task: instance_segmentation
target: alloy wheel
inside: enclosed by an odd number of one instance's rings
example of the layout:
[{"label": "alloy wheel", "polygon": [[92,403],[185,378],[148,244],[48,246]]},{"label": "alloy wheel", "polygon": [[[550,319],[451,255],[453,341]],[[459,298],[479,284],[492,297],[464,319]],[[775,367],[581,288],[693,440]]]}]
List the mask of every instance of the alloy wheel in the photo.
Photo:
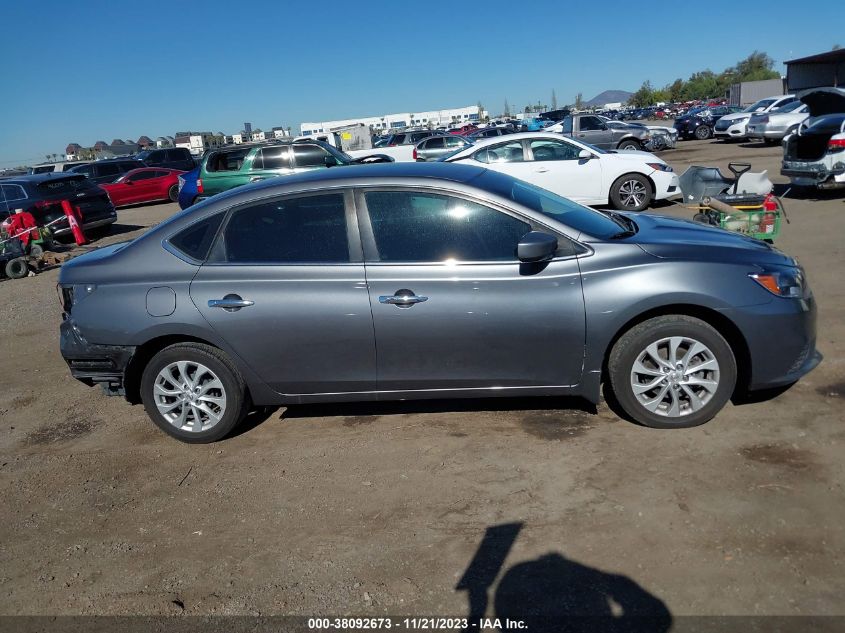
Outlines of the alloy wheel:
[{"label": "alloy wheel", "polygon": [[156,377],[153,388],[154,402],[159,412],[165,420],[178,429],[197,433],[211,429],[219,422],[225,413],[227,399],[223,384],[216,374],[203,364],[191,361],[178,361],[169,364],[160,371]]},{"label": "alloy wheel", "polygon": [[642,406],[652,413],[670,418],[678,418],[699,411],[712,399],[718,389],[720,375],[719,364],[713,351],[698,340],[683,336],[674,336],[661,339],[647,346],[636,358],[631,369],[630,386],[635,397]]},{"label": "alloy wheel", "polygon": [[643,204],[648,194],[647,188],[642,183],[637,180],[631,179],[623,182],[619,189],[619,197],[624,207],[637,208]]}]

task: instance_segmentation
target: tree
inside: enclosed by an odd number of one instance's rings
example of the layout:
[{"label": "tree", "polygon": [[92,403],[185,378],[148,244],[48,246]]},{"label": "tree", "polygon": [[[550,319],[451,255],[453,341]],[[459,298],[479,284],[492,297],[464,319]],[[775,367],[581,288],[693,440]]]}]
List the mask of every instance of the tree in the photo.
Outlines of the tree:
[{"label": "tree", "polygon": [[735,67],[731,69],[726,69],[725,74],[732,70],[736,81],[750,81],[779,78],[780,74],[773,70],[774,60],[766,53],[755,50],[746,58],[737,63]]},{"label": "tree", "polygon": [[583,109],[583,97],[582,93],[579,92],[575,97],[575,101],[574,105],[575,109],[579,110]]},{"label": "tree", "polygon": [[46,154],[45,157],[45,158],[49,163],[51,155],[50,154]]},{"label": "tree", "polygon": [[636,92],[630,97],[628,103],[636,107],[644,107],[651,106],[654,102],[654,91],[649,80],[646,80]]},{"label": "tree", "polygon": [[684,86],[684,82],[680,77],[673,82],[664,88],[668,93],[668,99],[673,102],[678,102],[682,100],[682,94]]},{"label": "tree", "polygon": [[842,48],[840,44],[834,44],[831,50],[839,50]]},{"label": "tree", "polygon": [[531,112],[531,108],[530,105],[526,105],[524,108],[523,112],[525,113],[529,113]]},{"label": "tree", "polygon": [[558,108],[557,99],[556,94],[554,89],[552,90],[551,99],[551,109],[553,110],[557,110]]}]

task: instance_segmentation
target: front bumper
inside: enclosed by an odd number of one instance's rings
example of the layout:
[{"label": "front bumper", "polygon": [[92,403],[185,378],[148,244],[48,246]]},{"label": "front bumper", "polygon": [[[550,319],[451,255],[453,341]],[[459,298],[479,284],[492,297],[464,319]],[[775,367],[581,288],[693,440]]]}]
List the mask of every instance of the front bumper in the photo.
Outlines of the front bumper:
[{"label": "front bumper", "polygon": [[661,200],[681,195],[681,191],[680,187],[679,178],[677,174],[673,172],[664,172],[656,170],[649,175],[655,185],[654,200]]},{"label": "front bumper", "polygon": [[813,296],[806,300],[789,299],[776,297],[770,303],[736,309],[729,316],[738,325],[746,340],[751,359],[751,373],[748,387],[751,391],[777,387],[791,384],[814,369],[822,361],[822,356],[816,349],[816,322],[817,308]]},{"label": "front bumper", "polygon": [[714,129],[714,137],[723,139],[730,138],[734,138],[741,139],[746,137],[747,133],[747,122],[744,122],[731,125],[721,130],[718,125]]},{"label": "front bumper", "polygon": [[771,128],[765,125],[760,124],[756,125],[748,125],[746,130],[748,139],[765,139],[780,140],[785,136],[786,128]]},{"label": "front bumper", "polygon": [[105,391],[111,395],[124,395],[124,377],[126,369],[135,352],[135,346],[125,346],[103,345],[89,343],[71,317],[66,315],[60,326],[60,353],[67,363],[73,377],[90,386],[98,383],[102,385]]}]

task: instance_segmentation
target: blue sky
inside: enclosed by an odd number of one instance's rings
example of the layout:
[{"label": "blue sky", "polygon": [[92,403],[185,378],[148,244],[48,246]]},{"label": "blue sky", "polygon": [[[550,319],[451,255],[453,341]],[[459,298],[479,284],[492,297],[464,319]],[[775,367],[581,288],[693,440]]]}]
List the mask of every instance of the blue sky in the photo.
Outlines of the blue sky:
[{"label": "blue sky", "polygon": [[480,100],[488,110],[500,113],[507,98],[512,108],[550,99],[553,88],[560,104],[573,101],[579,91],[588,99],[604,89],[634,90],[647,78],[657,87],[701,69],[723,70],[756,49],[772,55],[782,73],[784,60],[830,50],[835,43],[845,46],[845,1],[817,0],[803,9],[793,1],[680,3],[582,2],[478,2],[420,1],[417,15],[410,10],[411,3],[381,1],[195,1],[40,0],[39,2],[3,2],[0,47],[4,81],[0,110],[0,168],[41,161],[46,153],[61,153],[69,141],[89,146],[98,140],[153,138],[180,130],[239,131],[246,120],[263,129],[282,124],[298,130],[299,122],[473,105]]}]

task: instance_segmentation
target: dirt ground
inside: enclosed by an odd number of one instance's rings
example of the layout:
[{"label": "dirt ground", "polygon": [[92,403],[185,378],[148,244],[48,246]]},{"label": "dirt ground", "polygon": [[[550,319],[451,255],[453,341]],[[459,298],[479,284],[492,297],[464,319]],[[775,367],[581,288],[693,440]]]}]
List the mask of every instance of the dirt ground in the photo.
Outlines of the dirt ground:
[{"label": "dirt ground", "polygon": [[[845,388],[845,197],[791,192],[785,200],[790,219],[777,246],[802,260],[818,300],[821,366],[787,392],[767,401],[728,407],[705,427],[673,431],[651,430],[617,419],[603,403],[596,411],[584,402],[552,399],[294,407],[256,416],[234,437],[213,445],[190,446],[166,437],[146,417],[142,409],[73,381],[58,351],[57,270],[0,284],[0,488],[2,492],[0,555],[0,614],[391,614],[466,615],[471,608],[492,615],[565,612],[574,603],[597,611],[666,609],[674,617],[691,614],[845,614],[845,510],[843,460]],[[747,160],[779,182],[780,147],[688,141],[662,155],[680,173],[689,165]],[[175,212],[175,204],[120,209],[116,235],[99,243],[128,239]],[[690,210],[668,205],[656,211],[691,218]]]}]

